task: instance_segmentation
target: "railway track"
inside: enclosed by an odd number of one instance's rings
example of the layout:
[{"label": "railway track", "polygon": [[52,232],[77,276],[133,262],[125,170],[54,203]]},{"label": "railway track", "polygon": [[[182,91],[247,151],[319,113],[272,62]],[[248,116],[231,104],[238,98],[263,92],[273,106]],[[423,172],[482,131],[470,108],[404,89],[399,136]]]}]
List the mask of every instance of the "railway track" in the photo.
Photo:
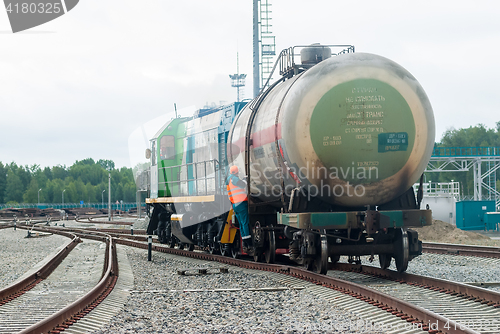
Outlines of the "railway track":
[{"label": "railway track", "polygon": [[71,252],[81,240],[76,235],[65,232],[60,233],[72,239],[66,244],[56,253],[40,268],[34,273],[0,290],[0,306],[12,301],[26,293],[28,291],[32,289],[39,283],[46,279]]},{"label": "railway track", "polygon": [[454,321],[464,328],[470,328],[479,333],[491,334],[500,332],[500,294],[494,291],[473,287],[469,285],[450,281],[405,273],[401,274],[391,271],[385,271],[375,267],[344,264],[337,264],[334,271],[329,271],[328,275],[371,287],[394,297],[432,311]]},{"label": "railway track", "polygon": [[[126,225],[130,226],[134,224],[134,221],[128,221],[122,220],[122,219],[109,221],[103,220],[96,220],[99,219],[106,218],[109,216],[107,215],[94,215],[92,216],[87,216],[77,217],[76,216],[75,221],[82,223],[104,224],[121,225]],[[126,214],[123,215],[119,218],[124,217],[133,217],[133,216]]]},{"label": "railway track", "polygon": [[[400,321],[407,322],[417,329],[422,329],[431,333],[500,333],[500,294],[492,291],[464,284],[421,276],[400,273],[367,266],[338,264],[324,276],[299,268],[286,265],[266,264],[197,252],[192,252],[165,246],[155,243],[151,248],[156,251],[190,257],[205,261],[218,261],[222,263],[239,266],[247,269],[262,270],[279,275],[283,274],[295,279],[305,280],[319,286],[330,288],[331,296],[340,293],[354,297],[371,308],[375,307],[385,314],[398,317]],[[146,235],[130,235],[129,231],[106,229],[106,231],[117,237],[118,244],[147,249]],[[90,237],[100,233],[101,229],[71,229],[85,237]],[[471,251],[475,249],[485,256],[484,247],[471,247]],[[376,313],[380,319],[387,319],[379,313],[372,310],[367,315]],[[443,249],[442,244],[438,246],[432,244],[433,249]],[[462,251],[455,254],[464,255],[470,254]],[[138,230],[137,234],[146,232]],[[465,251],[469,247],[462,247]],[[336,295],[335,300],[341,298]]]},{"label": "railway track", "polygon": [[496,247],[467,245],[453,244],[438,243],[425,242],[423,245],[423,250],[424,252],[440,254],[448,254],[468,256],[486,257],[495,258],[500,258],[500,248]]},{"label": "railway track", "polygon": [[[351,282],[328,275],[321,275],[299,268],[286,265],[260,263],[198,252],[192,252],[154,244],[152,250],[195,258],[202,260],[216,261],[249,269],[263,270],[287,275],[335,290],[354,297],[362,301],[398,317],[402,320],[412,324],[415,328],[420,328],[431,333],[436,333],[440,331],[444,333],[478,333],[480,332],[465,327],[458,322],[448,313],[439,314],[423,307],[415,304],[413,300],[406,301],[401,299],[401,296],[394,296],[370,286]],[[479,305],[485,305],[495,312],[500,303],[500,294],[488,290],[420,276],[420,280],[425,283],[423,288],[438,290],[442,290],[443,296],[449,297],[455,295],[462,300]],[[147,248],[148,244],[143,241],[132,240],[132,238],[144,240],[145,236],[126,236],[122,233],[118,232],[121,238],[117,239],[117,243],[140,248]],[[395,272],[390,272],[393,276],[388,281],[394,285],[394,280],[398,280],[397,284],[404,282],[409,286],[416,287],[419,281],[407,281],[403,279],[411,276],[400,276]],[[93,235],[96,231],[84,231],[88,235]],[[376,274],[385,273],[381,270]],[[492,333],[491,330],[484,333]],[[459,321],[464,318],[457,318]],[[471,302],[472,298],[475,302]]]},{"label": "railway track", "polygon": [[[108,318],[116,313],[116,307],[126,299],[122,291],[117,291],[113,295],[112,291],[118,280],[118,267],[116,245],[112,237],[101,233],[85,237],[96,240],[88,243],[90,252],[74,255],[79,256],[84,254],[86,261],[81,265],[73,267],[72,253],[67,256],[64,267],[55,264],[62,261],[60,253],[49,262],[49,267],[55,271],[49,276],[47,270],[41,270],[15,285],[10,286],[2,291],[7,297],[2,299],[6,302],[0,308],[0,333],[56,333],[72,327],[86,328],[85,332],[92,327],[99,327],[108,320],[102,317]],[[44,230],[73,237],[72,243],[62,249],[74,248],[80,240],[78,236],[59,229],[44,229]],[[103,268],[95,266],[97,254],[102,258]],[[104,253],[98,250],[104,241],[106,249]],[[23,226],[20,228],[39,230],[43,229]],[[130,288],[130,276],[124,284]],[[105,301],[106,297],[111,294],[112,298]],[[103,301],[109,305],[100,305]]]}]

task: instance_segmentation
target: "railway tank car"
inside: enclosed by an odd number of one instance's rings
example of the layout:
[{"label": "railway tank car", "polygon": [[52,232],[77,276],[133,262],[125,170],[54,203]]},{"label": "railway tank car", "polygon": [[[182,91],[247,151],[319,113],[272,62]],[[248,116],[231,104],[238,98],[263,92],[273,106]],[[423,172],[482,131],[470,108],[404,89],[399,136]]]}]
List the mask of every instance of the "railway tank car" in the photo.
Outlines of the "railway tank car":
[{"label": "railway tank car", "polygon": [[[168,167],[157,168],[153,163],[151,175],[152,195],[147,200],[150,219],[148,233],[156,232],[162,242],[192,246],[196,244],[213,252],[230,253],[235,257],[242,253],[236,221],[232,216],[224,182],[228,166],[236,164],[247,178],[250,225],[254,248],[247,251],[257,261],[274,262],[276,254],[287,253],[290,259],[317,272],[325,273],[330,262],[336,262],[341,255],[347,255],[350,262],[358,262],[361,255],[378,255],[381,268],[388,268],[393,257],[399,272],[405,271],[410,260],[422,252],[417,232],[408,228],[432,224],[431,210],[420,210],[421,193],[415,195],[412,185],[420,180],[431,155],[434,142],[434,121],[432,108],[422,87],[410,73],[394,62],[373,54],[355,53],[352,45],[333,55],[334,46],[311,45],[283,50],[278,61],[281,78],[248,104],[235,104],[210,111],[200,111],[195,118],[174,120],[152,140],[152,150],[161,160],[161,132],[169,128],[173,131],[171,141],[178,144],[171,151],[179,158]],[[217,162],[209,172],[194,171],[215,158]],[[154,184],[158,184],[160,178],[164,191],[155,193]],[[192,132],[191,138],[185,134],[190,127]]]}]

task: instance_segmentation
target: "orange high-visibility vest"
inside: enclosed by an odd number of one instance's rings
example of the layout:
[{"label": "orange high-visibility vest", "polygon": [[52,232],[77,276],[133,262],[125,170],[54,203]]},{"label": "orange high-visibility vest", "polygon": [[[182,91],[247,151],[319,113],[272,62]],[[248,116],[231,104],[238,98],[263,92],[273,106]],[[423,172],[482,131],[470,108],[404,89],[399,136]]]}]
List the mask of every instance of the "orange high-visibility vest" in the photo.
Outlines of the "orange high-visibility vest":
[{"label": "orange high-visibility vest", "polygon": [[249,201],[246,193],[246,189],[244,189],[232,183],[232,177],[230,177],[229,184],[228,182],[227,188],[229,199],[232,204],[237,204],[245,201]]}]

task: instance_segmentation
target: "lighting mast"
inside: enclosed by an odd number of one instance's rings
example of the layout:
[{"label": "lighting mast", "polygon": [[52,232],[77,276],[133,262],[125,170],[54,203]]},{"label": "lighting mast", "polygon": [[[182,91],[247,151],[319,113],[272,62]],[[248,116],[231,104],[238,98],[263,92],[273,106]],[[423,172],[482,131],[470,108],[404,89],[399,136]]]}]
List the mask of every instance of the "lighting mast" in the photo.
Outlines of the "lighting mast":
[{"label": "lighting mast", "polygon": [[237,88],[237,102],[240,102],[240,87],[244,87],[245,86],[245,82],[246,74],[239,74],[239,54],[237,51],[237,73],[229,76],[231,80],[231,86]]}]

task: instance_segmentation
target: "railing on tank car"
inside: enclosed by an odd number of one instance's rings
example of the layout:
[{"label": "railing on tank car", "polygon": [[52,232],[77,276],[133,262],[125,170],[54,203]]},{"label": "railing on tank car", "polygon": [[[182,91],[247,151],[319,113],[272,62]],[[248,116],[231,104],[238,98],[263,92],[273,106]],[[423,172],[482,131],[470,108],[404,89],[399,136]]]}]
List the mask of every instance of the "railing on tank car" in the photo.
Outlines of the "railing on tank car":
[{"label": "railing on tank car", "polygon": [[432,155],[434,157],[444,157],[465,156],[500,156],[500,147],[434,147]]},{"label": "railing on tank car", "polygon": [[356,48],[352,45],[298,45],[282,50],[278,58],[280,69],[280,76],[292,76],[297,68],[305,65],[301,63],[296,63],[296,58],[300,56],[300,50],[304,48],[320,48],[341,49],[340,51],[335,53],[332,49],[332,56],[349,53],[354,53]]},{"label": "railing on tank car", "polygon": [[178,196],[199,196],[220,194],[222,189],[222,179],[220,166],[218,160],[215,159],[201,162],[195,162],[173,166],[159,168],[159,173],[162,173],[167,181],[159,182],[159,187],[163,186],[166,193],[173,197]]}]

